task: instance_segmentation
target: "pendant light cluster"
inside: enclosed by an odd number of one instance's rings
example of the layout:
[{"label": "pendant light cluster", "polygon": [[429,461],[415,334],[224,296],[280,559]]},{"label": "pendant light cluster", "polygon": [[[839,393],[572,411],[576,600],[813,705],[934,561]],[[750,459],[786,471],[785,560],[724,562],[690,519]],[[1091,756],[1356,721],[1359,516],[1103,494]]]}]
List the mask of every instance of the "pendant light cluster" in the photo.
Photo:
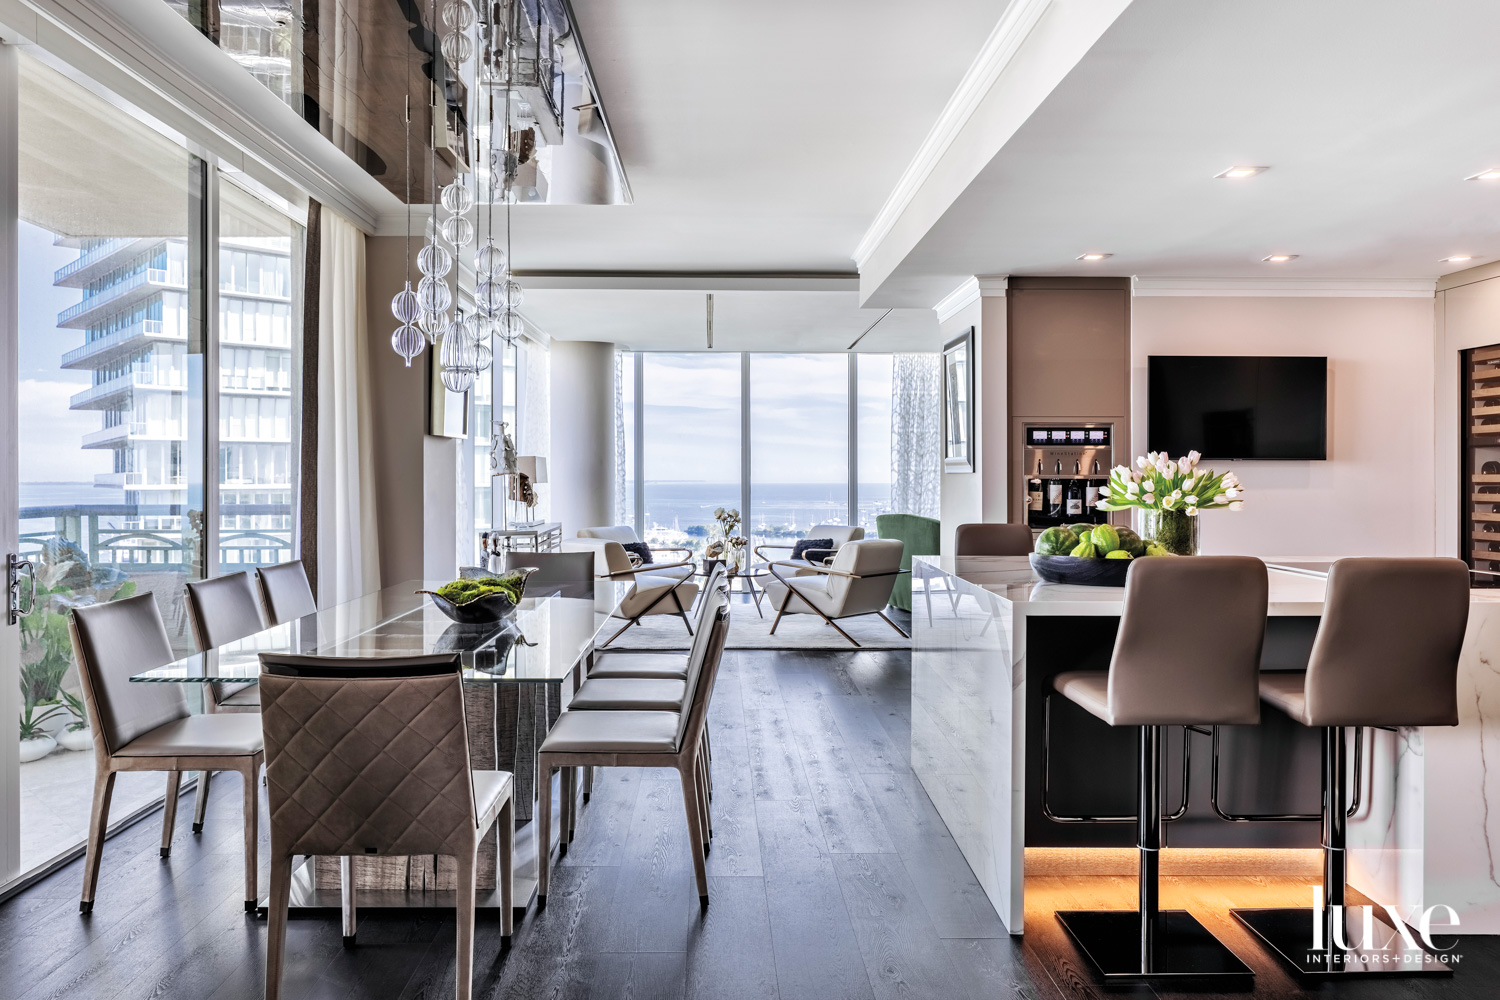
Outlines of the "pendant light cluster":
[{"label": "pendant light cluster", "polygon": [[[466,392],[493,361],[495,337],[510,346],[525,330],[518,310],[524,293],[509,271],[509,216],[514,176],[510,103],[517,58],[510,27],[520,12],[518,0],[509,0],[494,7],[506,25],[482,24],[468,0],[447,0],[440,13],[444,32],[439,47],[450,70],[456,72],[480,54],[480,104],[487,109],[490,155],[484,173],[484,205],[503,201],[506,207],[506,249],[495,242],[492,206],[484,241],[472,253],[476,280],[474,312],[456,309],[455,292],[459,260],[476,240],[475,224],[468,218],[476,199],[465,172],[460,171],[433,201],[424,244],[416,256],[421,277],[414,290],[409,280],[392,301],[392,313],[400,325],[392,337],[392,347],[408,364],[431,343],[438,350],[444,384],[452,392]],[[435,133],[444,107],[438,74],[434,72],[432,108]],[[408,204],[408,246],[411,240],[410,205],[410,113],[407,118]],[[497,121],[495,91],[503,91],[503,112]],[[435,174],[435,150],[430,153],[429,179]]]}]

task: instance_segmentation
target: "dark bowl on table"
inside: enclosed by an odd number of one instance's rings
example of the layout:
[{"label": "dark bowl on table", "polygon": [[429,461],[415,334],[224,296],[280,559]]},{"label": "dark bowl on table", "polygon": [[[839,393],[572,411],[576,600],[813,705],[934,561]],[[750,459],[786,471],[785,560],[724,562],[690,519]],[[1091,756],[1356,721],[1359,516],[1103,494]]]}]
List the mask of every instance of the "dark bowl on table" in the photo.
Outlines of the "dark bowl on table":
[{"label": "dark bowl on table", "polygon": [[1056,555],[1042,555],[1034,552],[1029,555],[1030,564],[1036,575],[1044,581],[1054,583],[1093,586],[1123,587],[1133,560],[1117,560]]},{"label": "dark bowl on table", "polygon": [[[451,619],[463,625],[477,625],[498,622],[515,612],[519,604],[502,593],[490,594],[461,605],[455,604],[434,591],[418,591],[429,596],[435,606]],[[520,592],[523,599],[527,580],[537,567],[519,567],[496,576],[501,577],[521,575]]]}]

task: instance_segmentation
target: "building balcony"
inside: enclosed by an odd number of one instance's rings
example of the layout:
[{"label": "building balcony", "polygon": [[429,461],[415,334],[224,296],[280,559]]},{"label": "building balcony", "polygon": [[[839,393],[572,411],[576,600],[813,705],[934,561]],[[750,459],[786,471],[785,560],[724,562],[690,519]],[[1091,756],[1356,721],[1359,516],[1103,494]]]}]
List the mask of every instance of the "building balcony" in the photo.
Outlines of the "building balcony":
[{"label": "building balcony", "polygon": [[118,266],[117,258],[127,258],[139,255],[152,245],[158,245],[162,242],[160,238],[117,238],[104,241],[84,253],[78,259],[54,271],[54,285],[60,287],[83,287],[102,274]]},{"label": "building balcony", "polygon": [[126,488],[134,490],[151,489],[182,489],[185,485],[185,477],[181,475],[169,476],[150,476],[141,472],[114,472],[96,474],[93,479],[96,487]]},{"label": "building balcony", "polygon": [[109,381],[92,386],[72,396],[70,400],[70,409],[78,410],[101,409],[114,409],[123,397],[131,394],[138,389],[177,392],[183,392],[187,389],[185,372],[174,371],[166,373],[146,369],[126,373]]},{"label": "building balcony", "polygon": [[185,440],[186,436],[182,428],[176,428],[169,432],[165,430],[152,430],[146,421],[128,421],[117,425],[101,429],[84,435],[81,440],[81,446],[86,449],[113,448],[137,440]]},{"label": "building balcony", "polygon": [[87,298],[60,313],[57,324],[59,328],[84,328],[108,315],[124,311],[162,290],[186,290],[185,275],[167,269],[147,268],[122,280],[118,283]]},{"label": "building balcony", "polygon": [[144,341],[186,342],[185,334],[165,332],[161,320],[144,320],[62,354],[60,367],[69,370],[88,370],[107,367],[113,362],[139,351]]}]

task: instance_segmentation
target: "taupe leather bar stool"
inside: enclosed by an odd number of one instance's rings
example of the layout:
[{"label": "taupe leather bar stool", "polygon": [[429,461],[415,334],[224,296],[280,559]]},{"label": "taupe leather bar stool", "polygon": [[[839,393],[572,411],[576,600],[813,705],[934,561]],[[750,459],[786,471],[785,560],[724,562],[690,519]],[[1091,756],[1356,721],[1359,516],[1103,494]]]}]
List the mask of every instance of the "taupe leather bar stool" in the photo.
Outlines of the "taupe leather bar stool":
[{"label": "taupe leather bar stool", "polygon": [[1159,878],[1163,801],[1163,727],[1171,725],[1239,725],[1259,722],[1258,674],[1268,605],[1268,574],[1262,561],[1247,557],[1146,558],[1130,564],[1122,615],[1108,672],[1078,671],[1058,674],[1053,682],[1058,692],[1110,725],[1139,727],[1138,811],[1139,901],[1138,910],[1058,911],[1057,917],[1105,981],[1155,978],[1250,979],[1252,971],[1186,911],[1159,909]]},{"label": "taupe leather bar stool", "polygon": [[[1323,612],[1305,673],[1266,673],[1260,680],[1261,697],[1296,721],[1323,730],[1323,779],[1322,846],[1324,857],[1323,908],[1238,908],[1232,913],[1299,973],[1312,976],[1433,973],[1452,974],[1451,966],[1400,947],[1401,937],[1384,924],[1371,929],[1381,953],[1368,958],[1358,948],[1344,949],[1335,941],[1355,945],[1366,940],[1361,909],[1346,910],[1346,727],[1457,726],[1457,671],[1470,609],[1469,574],[1462,560],[1447,558],[1352,558],[1336,561],[1329,574]],[[1393,961],[1391,946],[1397,947],[1404,960]],[[1315,948],[1315,927],[1323,945]]]},{"label": "taupe leather bar stool", "polygon": [[256,909],[257,887],[258,773],[264,757],[259,717],[246,714],[190,715],[183,685],[172,683],[131,683],[130,676],[176,660],[153,596],[149,593],[104,604],[74,608],[70,622],[72,643],[93,732],[96,774],[80,910],[86,914],[92,910],[115,777],[119,771],[165,771],[168,775],[160,854],[169,857],[182,771],[235,770],[241,774],[243,785],[245,909]]},{"label": "taupe leather bar stool", "polygon": [[513,833],[512,774],[471,769],[458,654],[366,660],[262,653],[262,698],[271,827],[271,866],[265,984],[267,1000],[281,997],[287,915],[294,855],[337,856],[343,859],[346,943],[355,935],[351,856],[453,855],[458,867],[456,998],[468,1000],[472,989],[477,850],[481,839],[497,826],[502,936],[513,933],[512,866]]},{"label": "taupe leather bar stool", "polygon": [[1033,548],[1032,531],[1025,523],[969,523],[959,525],[955,530],[955,556],[1028,556]]},{"label": "taupe leather bar stool", "polygon": [[266,620],[269,625],[278,625],[316,613],[317,605],[301,559],[277,565],[257,568],[257,577]]},{"label": "taupe leather bar stool", "polygon": [[[186,584],[189,619],[198,651],[203,652],[263,631],[265,627],[253,582],[247,571]],[[214,682],[205,686],[205,711],[211,714],[223,712],[259,713],[259,687],[255,682],[235,683]],[[201,834],[205,818],[211,772],[201,772],[199,777],[192,831]]]},{"label": "taupe leather bar stool", "polygon": [[[539,748],[537,780],[539,799],[537,811],[538,877],[538,899],[544,902],[548,891],[550,866],[551,770],[587,766],[608,766],[672,768],[679,772],[690,834],[689,844],[701,903],[708,904],[702,813],[698,805],[697,752],[706,723],[706,710],[718,671],[729,626],[729,609],[724,605],[714,617],[702,666],[689,689],[686,711],[564,711]],[[565,780],[563,790],[566,802],[569,788]]]}]

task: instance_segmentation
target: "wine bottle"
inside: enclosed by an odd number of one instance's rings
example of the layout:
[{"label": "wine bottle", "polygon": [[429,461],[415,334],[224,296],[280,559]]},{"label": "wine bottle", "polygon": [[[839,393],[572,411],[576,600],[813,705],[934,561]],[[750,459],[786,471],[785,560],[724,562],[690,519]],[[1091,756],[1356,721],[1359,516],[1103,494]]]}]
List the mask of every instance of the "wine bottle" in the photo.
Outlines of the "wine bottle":
[{"label": "wine bottle", "polygon": [[1042,478],[1042,459],[1037,459],[1035,476],[1028,480],[1028,510],[1035,518],[1045,513],[1044,508]]},{"label": "wine bottle", "polygon": [[1065,489],[1065,503],[1067,517],[1071,519],[1081,518],[1084,510],[1084,488],[1079,461],[1075,460],[1075,466],[1074,477],[1067,482]]},{"label": "wine bottle", "polygon": [[1060,459],[1055,464],[1054,477],[1046,481],[1047,502],[1047,516],[1058,520],[1064,516],[1064,485],[1061,477],[1062,469]]},{"label": "wine bottle", "polygon": [[1097,506],[1099,495],[1103,486],[1103,480],[1099,479],[1100,469],[1099,462],[1095,460],[1092,466],[1092,478],[1088,480],[1085,495],[1087,513],[1091,521],[1102,522],[1104,512],[1098,510]]}]

